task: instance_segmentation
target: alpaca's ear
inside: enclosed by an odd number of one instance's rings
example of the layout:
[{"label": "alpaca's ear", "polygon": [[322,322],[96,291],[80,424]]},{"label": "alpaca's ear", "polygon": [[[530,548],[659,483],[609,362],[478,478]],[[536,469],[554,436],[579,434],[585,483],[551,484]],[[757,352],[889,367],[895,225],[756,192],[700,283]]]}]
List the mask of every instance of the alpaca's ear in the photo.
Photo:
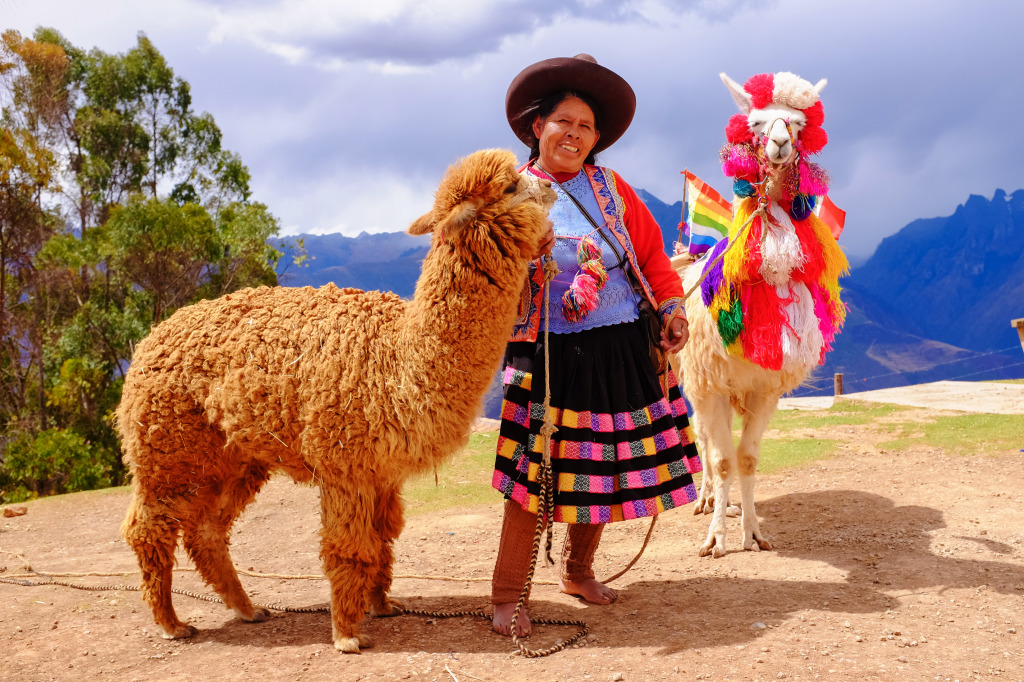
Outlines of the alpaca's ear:
[{"label": "alpaca's ear", "polygon": [[475,219],[484,202],[480,199],[470,199],[462,202],[455,206],[434,228],[442,234],[447,235],[456,233]]},{"label": "alpaca's ear", "polygon": [[724,73],[720,73],[720,78],[726,86],[741,112],[745,115],[749,115],[752,105],[752,100],[751,95],[744,90],[742,86],[731,79]]},{"label": "alpaca's ear", "polygon": [[433,212],[428,212],[415,220],[409,228],[408,227],[407,233],[413,235],[424,235],[434,230],[435,222]]},{"label": "alpaca's ear", "polygon": [[816,83],[813,87],[814,92],[819,95],[824,88],[827,83],[827,79],[823,78]]}]

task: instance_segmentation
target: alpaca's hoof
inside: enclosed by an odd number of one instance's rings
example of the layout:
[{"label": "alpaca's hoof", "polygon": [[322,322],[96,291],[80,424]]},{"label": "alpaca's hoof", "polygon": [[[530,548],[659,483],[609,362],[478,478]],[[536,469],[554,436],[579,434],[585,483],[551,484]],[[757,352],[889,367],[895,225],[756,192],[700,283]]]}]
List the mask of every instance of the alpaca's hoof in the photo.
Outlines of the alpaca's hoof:
[{"label": "alpaca's hoof", "polygon": [[740,506],[736,505],[728,505],[726,509],[726,516],[735,518],[741,516],[742,511]]},{"label": "alpaca's hoof", "polygon": [[240,619],[248,623],[253,623],[264,622],[271,617],[270,611],[267,609],[258,607],[253,609],[253,613],[251,616],[247,616],[242,613],[238,612]]},{"label": "alpaca's hoof", "polygon": [[373,648],[374,644],[372,637],[364,633],[359,633],[352,637],[342,637],[334,639],[334,645],[336,649],[344,653],[361,653],[361,649]]},{"label": "alpaca's hoof", "polygon": [[344,653],[360,653],[360,640],[357,636],[350,638],[339,638],[334,640],[334,645],[336,649]]},{"label": "alpaca's hoof", "polygon": [[188,638],[196,634],[197,630],[198,629],[193,626],[182,623],[178,623],[176,625],[163,628],[162,638],[170,640]]},{"label": "alpaca's hoof", "polygon": [[404,606],[399,601],[388,598],[385,598],[382,604],[372,606],[368,614],[372,617],[390,617],[404,614]]}]

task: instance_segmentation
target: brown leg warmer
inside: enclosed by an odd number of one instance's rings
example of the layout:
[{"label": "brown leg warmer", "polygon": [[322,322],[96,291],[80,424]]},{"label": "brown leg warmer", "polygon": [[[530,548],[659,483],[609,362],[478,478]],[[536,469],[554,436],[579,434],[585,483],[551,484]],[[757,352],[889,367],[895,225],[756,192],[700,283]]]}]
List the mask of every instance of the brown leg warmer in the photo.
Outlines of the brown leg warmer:
[{"label": "brown leg warmer", "polygon": [[492,604],[514,603],[518,601],[528,574],[537,520],[537,515],[524,510],[518,502],[505,500],[503,523],[497,558],[492,578]]},{"label": "brown leg warmer", "polygon": [[576,582],[595,577],[592,565],[595,553],[603,531],[604,524],[575,524],[569,524],[562,550],[562,564],[561,575],[562,579]]}]

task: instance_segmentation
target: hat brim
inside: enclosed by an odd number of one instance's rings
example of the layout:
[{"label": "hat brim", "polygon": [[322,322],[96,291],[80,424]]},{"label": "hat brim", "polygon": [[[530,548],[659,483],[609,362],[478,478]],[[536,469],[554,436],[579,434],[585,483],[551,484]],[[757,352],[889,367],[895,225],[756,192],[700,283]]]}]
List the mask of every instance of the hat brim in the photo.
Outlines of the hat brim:
[{"label": "hat brim", "polygon": [[506,116],[515,135],[528,146],[532,146],[535,138],[532,128],[534,116],[520,116],[524,110],[538,100],[552,93],[569,90],[589,96],[600,108],[601,123],[599,140],[592,152],[597,153],[609,147],[623,135],[632,121],[636,104],[635,93],[626,81],[616,73],[594,62],[574,57],[562,57],[543,60],[527,67],[517,75],[510,85],[506,95]]}]

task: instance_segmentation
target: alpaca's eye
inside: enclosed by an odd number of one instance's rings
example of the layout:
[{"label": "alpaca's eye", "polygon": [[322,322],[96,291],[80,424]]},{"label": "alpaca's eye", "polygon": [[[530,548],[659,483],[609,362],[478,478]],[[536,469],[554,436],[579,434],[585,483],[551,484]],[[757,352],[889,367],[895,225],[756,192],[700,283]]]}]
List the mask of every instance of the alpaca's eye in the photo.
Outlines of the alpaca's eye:
[{"label": "alpaca's eye", "polygon": [[513,182],[509,187],[504,190],[504,193],[508,194],[512,194],[515,193],[518,187],[518,182]]}]

